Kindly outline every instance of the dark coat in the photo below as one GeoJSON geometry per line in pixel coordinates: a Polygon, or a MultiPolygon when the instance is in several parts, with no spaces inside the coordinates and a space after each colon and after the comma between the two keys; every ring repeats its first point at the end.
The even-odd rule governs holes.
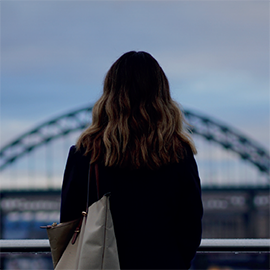
{"type": "MultiPolygon", "coordinates": [[[[200,180],[198,174],[197,166],[190,148],[187,147],[188,156],[181,162],[164,166],[157,170],[144,169],[134,170],[122,169],[109,167],[99,164],[100,189],[100,196],[111,191],[110,203],[118,249],[121,269],[188,269],[201,240],[201,220],[203,211],[202,206],[200,180]]],[[[73,146],[70,150],[65,170],[62,190],[61,213],[60,222],[71,221],[81,216],[81,211],[86,209],[87,183],[90,157],[84,155],[73,146]]],[[[97,200],[95,181],[90,181],[90,205],[97,200]]]]}

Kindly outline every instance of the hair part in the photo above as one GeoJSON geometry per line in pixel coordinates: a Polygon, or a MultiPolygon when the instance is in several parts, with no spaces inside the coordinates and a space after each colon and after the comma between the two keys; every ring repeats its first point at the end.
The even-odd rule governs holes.
{"type": "Polygon", "coordinates": [[[122,168],[127,167],[135,169],[146,167],[153,169],[172,162],[178,162],[185,157],[185,151],[187,143],[190,147],[195,155],[196,149],[193,142],[184,125],[185,122],[183,114],[177,104],[171,98],[168,79],[156,60],[149,53],[131,51],[121,56],[112,66],[107,73],[104,81],[103,94],[93,107],[92,116],[92,123],[81,135],[77,143],[77,149],[85,148],[85,155],[91,153],[91,163],[98,162],[104,162],[106,167],[117,166],[122,168]]]}

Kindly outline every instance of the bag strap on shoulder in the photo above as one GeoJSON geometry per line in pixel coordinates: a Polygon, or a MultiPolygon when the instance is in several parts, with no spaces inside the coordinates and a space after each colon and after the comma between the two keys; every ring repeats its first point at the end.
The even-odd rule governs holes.
{"type": "Polygon", "coordinates": [[[99,171],[98,164],[95,164],[95,174],[96,182],[97,196],[98,201],[100,198],[99,182],[99,171]]]}
{"type": "Polygon", "coordinates": [[[90,184],[91,178],[93,181],[94,177],[96,179],[96,183],[97,199],[98,200],[100,199],[99,184],[99,173],[98,164],[94,163],[96,164],[90,164],[89,167],[88,176],[87,193],[86,210],[87,210],[89,206],[89,202],[90,198],[89,199],[90,193],[90,184]]]}

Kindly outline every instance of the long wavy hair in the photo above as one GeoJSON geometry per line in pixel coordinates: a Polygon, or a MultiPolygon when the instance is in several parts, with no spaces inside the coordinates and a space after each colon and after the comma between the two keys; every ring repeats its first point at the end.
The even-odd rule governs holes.
{"type": "Polygon", "coordinates": [[[168,80],[162,69],[156,60],[149,53],[132,51],[124,54],[114,63],[107,73],[104,82],[103,94],[93,107],[92,116],[92,123],[80,136],[77,143],[77,149],[84,149],[86,155],[91,153],[91,164],[98,161],[104,162],[106,167],[117,166],[122,168],[127,167],[135,169],[143,167],[148,167],[154,169],[169,163],[178,162],[185,157],[187,144],[190,146],[194,154],[196,154],[196,149],[193,142],[185,128],[183,115],[177,104],[171,98],[168,80]]]}

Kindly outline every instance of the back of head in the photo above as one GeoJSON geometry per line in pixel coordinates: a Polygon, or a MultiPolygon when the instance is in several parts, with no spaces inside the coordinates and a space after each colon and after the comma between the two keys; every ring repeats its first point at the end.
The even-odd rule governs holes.
{"type": "Polygon", "coordinates": [[[104,94],[112,96],[120,101],[125,100],[125,104],[122,106],[129,106],[135,110],[146,104],[152,105],[157,100],[166,102],[170,99],[169,86],[168,81],[163,71],[156,60],[149,54],[145,52],[136,52],[132,51],[125,54],[116,61],[109,70],[105,79],[104,88],[104,94]]]}
{"type": "Polygon", "coordinates": [[[78,148],[84,147],[87,155],[90,151],[92,156],[91,162],[104,161],[106,166],[114,166],[134,168],[147,167],[154,169],[171,162],[177,162],[185,156],[185,149],[184,144],[189,144],[193,151],[196,152],[195,148],[190,138],[183,128],[183,117],[181,111],[171,97],[167,77],[158,63],[149,53],[132,51],[124,54],[115,62],[109,70],[105,78],[104,85],[103,94],[94,106],[92,124],[80,137],[77,144],[78,148]]]}

